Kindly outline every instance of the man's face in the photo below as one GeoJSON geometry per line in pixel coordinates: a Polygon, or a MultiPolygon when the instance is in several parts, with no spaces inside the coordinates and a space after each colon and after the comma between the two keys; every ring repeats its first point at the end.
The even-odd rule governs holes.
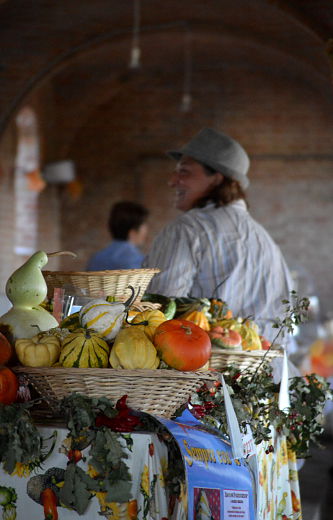
{"type": "Polygon", "coordinates": [[[168,185],[175,189],[175,205],[177,209],[184,211],[190,210],[198,200],[209,193],[213,187],[217,186],[221,182],[223,178],[222,174],[218,173],[212,175],[208,175],[202,165],[189,157],[183,156],[176,166],[175,170],[172,175],[168,185]]]}

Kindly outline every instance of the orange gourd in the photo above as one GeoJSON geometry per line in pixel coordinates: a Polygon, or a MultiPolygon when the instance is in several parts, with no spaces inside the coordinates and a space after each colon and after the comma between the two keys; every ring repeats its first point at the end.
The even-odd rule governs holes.
{"type": "Polygon", "coordinates": [[[204,312],[199,310],[191,310],[179,316],[179,319],[186,320],[191,322],[203,329],[203,330],[208,331],[210,330],[210,327],[208,319],[204,312]]]}
{"type": "Polygon", "coordinates": [[[12,404],[16,399],[18,388],[19,386],[18,379],[14,372],[7,367],[0,367],[0,403],[7,405],[12,404]]]}
{"type": "Polygon", "coordinates": [[[183,371],[198,370],[206,364],[211,354],[211,342],[207,332],[193,323],[182,319],[167,320],[156,329],[154,337],[154,344],[159,355],[163,361],[171,367],[183,371]]]}
{"type": "Polygon", "coordinates": [[[6,365],[13,357],[15,352],[14,348],[9,341],[5,335],[0,332],[0,365],[6,365]]]}

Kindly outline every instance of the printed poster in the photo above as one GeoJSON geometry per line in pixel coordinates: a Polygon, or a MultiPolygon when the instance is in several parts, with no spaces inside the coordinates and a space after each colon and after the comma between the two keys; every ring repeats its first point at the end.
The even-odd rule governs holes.
{"type": "Polygon", "coordinates": [[[244,460],[233,459],[230,443],[216,434],[191,415],[190,411],[186,410],[181,417],[173,421],[159,417],[159,421],[172,433],[180,449],[184,462],[187,482],[188,496],[188,520],[255,520],[253,480],[247,464],[244,460]]]}

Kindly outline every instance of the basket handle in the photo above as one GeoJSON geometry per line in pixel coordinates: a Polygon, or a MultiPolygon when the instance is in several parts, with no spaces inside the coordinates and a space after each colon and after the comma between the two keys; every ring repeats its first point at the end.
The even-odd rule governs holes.
{"type": "Polygon", "coordinates": [[[65,255],[72,256],[75,258],[77,257],[77,254],[73,252],[69,251],[56,251],[58,252],[46,253],[48,258],[52,257],[57,256],[65,255]]]}

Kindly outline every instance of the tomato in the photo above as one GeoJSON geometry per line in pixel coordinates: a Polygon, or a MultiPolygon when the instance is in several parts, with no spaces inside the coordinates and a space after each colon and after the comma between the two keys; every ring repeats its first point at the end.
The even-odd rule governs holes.
{"type": "Polygon", "coordinates": [[[210,357],[211,353],[211,342],[207,332],[191,322],[180,319],[174,319],[166,321],[158,326],[155,332],[154,340],[154,344],[159,354],[163,361],[173,368],[183,371],[197,370],[205,365],[210,357]]]}
{"type": "Polygon", "coordinates": [[[0,403],[5,404],[3,405],[8,405],[12,403],[16,400],[17,393],[19,385],[18,383],[18,379],[12,370],[6,367],[0,367],[0,403]]]}

